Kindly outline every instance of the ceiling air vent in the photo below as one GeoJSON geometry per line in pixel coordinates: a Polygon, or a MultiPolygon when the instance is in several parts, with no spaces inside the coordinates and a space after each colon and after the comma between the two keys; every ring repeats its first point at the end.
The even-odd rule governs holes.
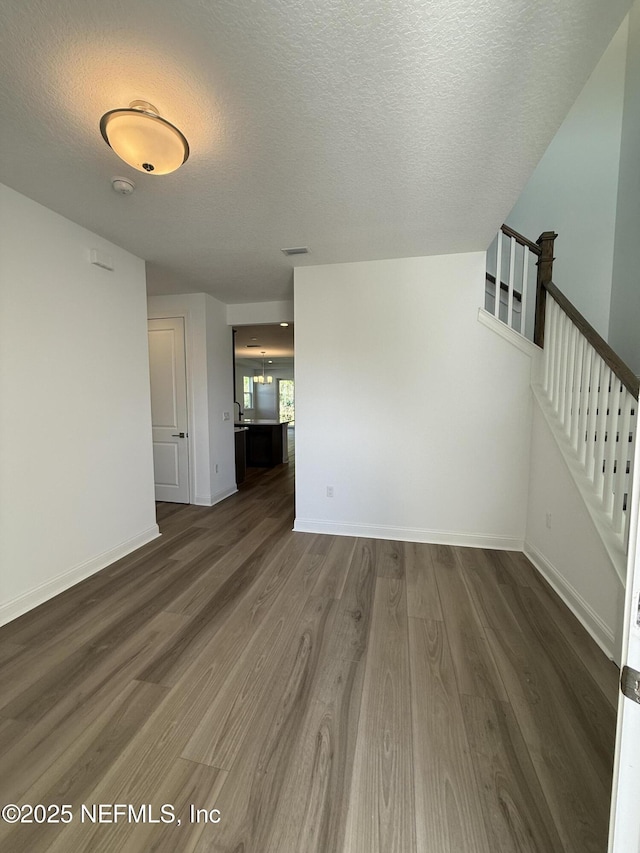
{"type": "Polygon", "coordinates": [[[281,251],[287,256],[303,254],[309,253],[309,247],[294,247],[292,248],[283,248],[281,251]]]}

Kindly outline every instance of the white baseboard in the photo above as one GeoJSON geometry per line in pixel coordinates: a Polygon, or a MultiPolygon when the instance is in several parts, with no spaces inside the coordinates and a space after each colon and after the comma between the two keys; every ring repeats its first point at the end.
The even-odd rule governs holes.
{"type": "Polygon", "coordinates": [[[153,526],[124,542],[48,580],[36,587],[5,603],[0,606],[0,625],[4,625],[76,584],[160,536],[158,525],[153,526]]]}
{"type": "Polygon", "coordinates": [[[233,487],[223,490],[212,495],[196,495],[194,499],[194,505],[211,507],[234,494],[238,491],[237,486],[233,486],[233,487]]]}
{"type": "Polygon", "coordinates": [[[515,537],[503,536],[491,536],[483,534],[464,533],[416,528],[409,528],[381,525],[368,525],[296,518],[293,530],[297,532],[315,533],[413,542],[518,551],[522,551],[523,540],[515,537]]]}
{"type": "Polygon", "coordinates": [[[569,608],[610,660],[616,660],[615,650],[616,646],[614,631],[608,626],[579,593],[532,543],[525,542],[523,552],[569,608]]]}

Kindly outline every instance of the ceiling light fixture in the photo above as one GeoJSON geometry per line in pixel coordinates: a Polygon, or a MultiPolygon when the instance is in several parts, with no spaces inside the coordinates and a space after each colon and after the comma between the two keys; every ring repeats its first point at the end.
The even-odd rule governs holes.
{"type": "Polygon", "coordinates": [[[261,384],[273,384],[273,376],[270,375],[265,377],[265,361],[264,357],[267,353],[264,351],[260,351],[263,357],[262,362],[262,373],[260,376],[259,374],[254,376],[254,383],[261,384]]]}
{"type": "Polygon", "coordinates": [[[122,160],[139,171],[155,174],[168,174],[179,168],[189,157],[189,145],[181,131],[161,116],[153,105],[145,101],[133,100],[128,108],[114,109],[104,114],[100,121],[100,130],[105,141],[122,160]]]}

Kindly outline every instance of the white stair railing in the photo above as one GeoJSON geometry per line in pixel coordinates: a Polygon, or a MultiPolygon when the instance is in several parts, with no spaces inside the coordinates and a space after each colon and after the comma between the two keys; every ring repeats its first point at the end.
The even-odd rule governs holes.
{"type": "Polygon", "coordinates": [[[541,381],[534,389],[563,448],[578,485],[588,497],[587,504],[604,537],[626,550],[628,536],[639,386],[638,379],[552,281],[555,232],[544,231],[535,243],[504,224],[487,253],[485,309],[512,329],[528,338],[543,349],[541,381]],[[533,264],[538,268],[535,272],[535,288],[527,285],[534,280],[533,264]]]}
{"type": "Polygon", "coordinates": [[[558,429],[569,444],[571,453],[593,491],[593,496],[604,521],[608,524],[621,546],[625,549],[628,541],[630,500],[638,401],[638,380],[556,287],[549,281],[544,285],[545,293],[544,353],[541,380],[542,392],[558,429]]]}
{"type": "Polygon", "coordinates": [[[487,266],[485,296],[485,309],[514,330],[533,341],[534,325],[533,311],[535,296],[528,284],[534,277],[532,269],[541,253],[540,247],[504,224],[487,252],[487,266]]]}

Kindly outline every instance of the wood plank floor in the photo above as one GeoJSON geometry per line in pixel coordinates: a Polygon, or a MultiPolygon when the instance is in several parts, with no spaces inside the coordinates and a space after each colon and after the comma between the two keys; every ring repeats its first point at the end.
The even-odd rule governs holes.
{"type": "Polygon", "coordinates": [[[72,805],[73,820],[67,824],[0,824],[0,849],[18,851],[287,853],[604,853],[606,842],[618,672],[521,554],[293,533],[293,464],[250,473],[240,492],[214,508],[161,504],[157,508],[162,537],[0,630],[0,803],[72,805]],[[105,805],[101,824],[82,816],[81,805],[116,804],[147,805],[147,822],[129,820],[105,805]],[[190,805],[221,817],[218,823],[190,820],[190,805]]]}

